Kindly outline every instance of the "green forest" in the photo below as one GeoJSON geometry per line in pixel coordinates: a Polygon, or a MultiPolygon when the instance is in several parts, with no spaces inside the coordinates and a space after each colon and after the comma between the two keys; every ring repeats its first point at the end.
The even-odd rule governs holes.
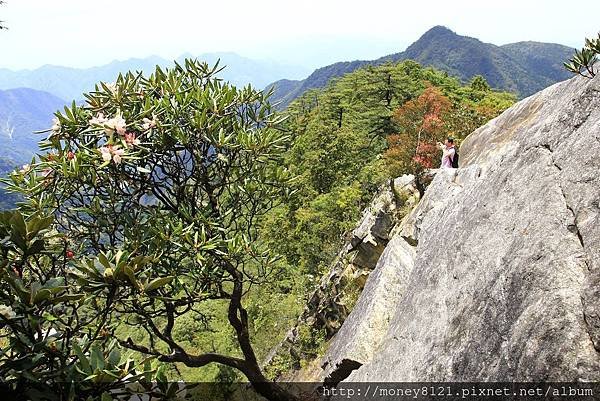
{"type": "MultiPolygon", "coordinates": [[[[231,389],[225,384],[249,380],[257,392],[270,399],[293,399],[271,380],[287,366],[261,367],[261,362],[293,324],[363,210],[380,187],[401,174],[415,174],[423,192],[427,184],[423,171],[438,167],[441,151],[435,144],[450,136],[457,142],[516,102],[513,94],[495,91],[479,76],[465,84],[443,72],[409,61],[364,67],[331,82],[326,88],[308,91],[281,112],[273,110],[268,94],[249,87],[236,88],[218,78],[219,68],[190,60],[169,70],[158,69],[149,77],[129,73],[119,77],[114,85],[99,84],[82,106],[74,104],[61,112],[41,147],[43,154],[34,163],[10,174],[7,189],[24,198],[17,209],[0,214],[2,260],[0,334],[0,374],[14,378],[15,392],[32,393],[80,394],[99,399],[129,380],[138,380],[147,392],[152,381],[158,380],[164,398],[176,393],[169,380],[222,383],[211,399],[229,399],[231,389]]],[[[307,333],[306,346],[317,354],[329,337],[323,333],[307,333]]]]}

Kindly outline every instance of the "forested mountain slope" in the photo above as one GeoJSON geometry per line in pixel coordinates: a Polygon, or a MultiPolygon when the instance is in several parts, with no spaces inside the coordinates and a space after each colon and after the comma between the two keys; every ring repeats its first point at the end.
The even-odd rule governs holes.
{"type": "Polygon", "coordinates": [[[372,61],[361,60],[337,63],[316,70],[306,79],[299,81],[284,80],[275,82],[266,87],[275,86],[275,99],[285,105],[309,89],[323,87],[331,80],[353,71],[366,65],[379,65],[388,61],[395,62],[410,59],[427,66],[432,66],[458,78],[465,82],[477,75],[481,75],[495,88],[510,91],[522,97],[528,96],[554,83],[568,78],[569,74],[562,66],[562,62],[568,59],[574,50],[558,44],[531,42],[522,42],[501,46],[481,42],[477,39],[459,35],[442,26],[436,26],[428,31],[403,52],[391,54],[372,61]]]}

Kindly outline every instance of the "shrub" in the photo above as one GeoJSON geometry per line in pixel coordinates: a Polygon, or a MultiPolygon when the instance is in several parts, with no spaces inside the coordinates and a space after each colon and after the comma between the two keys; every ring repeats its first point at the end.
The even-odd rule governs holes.
{"type": "Polygon", "coordinates": [[[43,147],[48,153],[26,171],[13,175],[13,187],[28,196],[28,204],[22,208],[30,212],[44,211],[56,216],[58,229],[68,235],[76,253],[91,255],[75,265],[81,289],[107,305],[106,320],[125,324],[146,332],[148,343],[118,336],[121,332],[113,331],[121,347],[170,363],[176,362],[196,368],[217,362],[245,373],[260,394],[270,399],[294,399],[278,386],[267,381],[260,369],[250,340],[248,314],[243,305],[243,298],[249,284],[259,285],[276,267],[276,258],[258,244],[259,222],[262,216],[288,194],[290,175],[282,166],[282,156],[290,140],[279,128],[282,118],[271,111],[266,94],[249,87],[238,89],[216,78],[218,68],[187,59],[184,64],[165,71],[159,68],[148,78],[130,73],[119,77],[114,85],[97,85],[96,91],[85,95],[86,105],[73,105],[57,115],[57,121],[43,147]],[[210,302],[228,303],[221,317],[233,328],[239,348],[237,353],[228,356],[208,349],[194,355],[172,334],[177,322],[210,302]]]}
{"type": "Polygon", "coordinates": [[[34,214],[27,217],[16,211],[0,213],[0,254],[0,388],[14,399],[130,399],[132,392],[138,394],[149,391],[166,396],[169,387],[161,370],[150,364],[152,357],[139,365],[130,356],[123,353],[121,348],[110,334],[109,305],[82,291],[72,273],[77,257],[69,247],[63,235],[52,229],[53,217],[34,214]],[[155,387],[152,383],[155,377],[160,379],[160,387],[155,387]]]}

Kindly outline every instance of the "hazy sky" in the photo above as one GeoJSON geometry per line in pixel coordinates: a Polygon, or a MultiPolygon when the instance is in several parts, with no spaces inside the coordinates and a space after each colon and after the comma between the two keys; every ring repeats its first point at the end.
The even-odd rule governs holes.
{"type": "Polygon", "coordinates": [[[0,20],[4,20],[9,30],[0,32],[0,68],[33,68],[48,64],[84,67],[103,64],[113,60],[152,55],[174,58],[185,52],[197,55],[204,52],[233,51],[245,56],[302,65],[312,68],[343,60],[370,59],[403,50],[433,25],[444,25],[460,34],[475,37],[487,42],[502,44],[523,40],[554,42],[580,48],[585,36],[596,35],[599,29],[600,1],[532,0],[445,0],[409,1],[375,0],[298,0],[287,2],[283,0],[217,0],[209,1],[175,0],[8,0],[0,9],[0,20]]]}

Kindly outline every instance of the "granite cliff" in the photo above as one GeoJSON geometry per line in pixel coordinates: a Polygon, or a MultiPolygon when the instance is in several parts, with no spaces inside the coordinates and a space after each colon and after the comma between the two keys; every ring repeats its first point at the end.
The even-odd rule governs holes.
{"type": "Polygon", "coordinates": [[[599,381],[600,374],[600,78],[589,79],[578,77],[554,85],[520,102],[467,137],[461,147],[461,168],[439,171],[415,208],[389,230],[385,246],[355,306],[331,340],[317,367],[310,372],[309,379],[332,384],[349,381],[599,381]]]}

